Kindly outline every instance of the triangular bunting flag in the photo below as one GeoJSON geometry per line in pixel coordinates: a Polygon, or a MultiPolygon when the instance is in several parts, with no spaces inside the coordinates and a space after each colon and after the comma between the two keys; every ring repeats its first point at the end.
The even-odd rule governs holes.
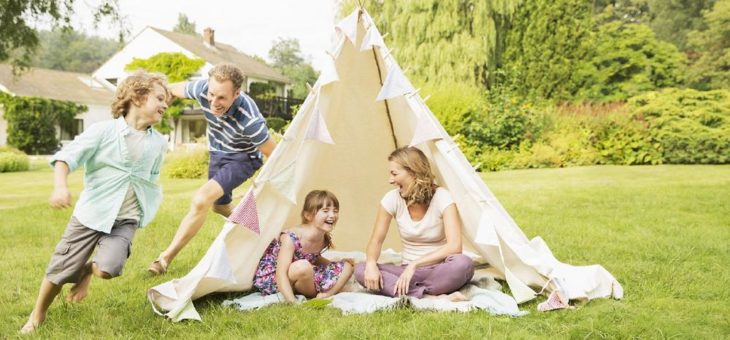
{"type": "Polygon", "coordinates": [[[355,10],[352,14],[340,21],[335,27],[336,30],[344,34],[352,43],[354,45],[356,42],[358,23],[359,11],[355,10]]]}
{"type": "Polygon", "coordinates": [[[426,117],[425,114],[418,118],[417,117],[418,121],[414,133],[414,135],[409,145],[410,146],[414,146],[429,140],[441,139],[442,137],[439,131],[429,117],[426,117]]]}
{"type": "Polygon", "coordinates": [[[376,99],[378,101],[392,98],[414,92],[415,90],[400,68],[394,63],[389,69],[388,74],[382,87],[376,99]]]}
{"type": "Polygon", "coordinates": [[[361,46],[360,51],[364,51],[372,48],[376,46],[382,48],[386,47],[382,36],[373,24],[368,30],[364,38],[361,46]]]}
{"type": "Polygon", "coordinates": [[[328,57],[325,61],[321,71],[319,79],[317,81],[320,87],[334,82],[339,80],[339,76],[337,72],[335,61],[333,57],[328,57]]]}
{"type": "Polygon", "coordinates": [[[289,165],[284,168],[281,172],[273,176],[269,181],[270,184],[293,204],[296,204],[296,192],[294,184],[296,166],[295,168],[296,160],[289,165]]]}
{"type": "Polygon", "coordinates": [[[310,120],[305,136],[305,140],[316,140],[324,143],[331,144],[335,144],[326,126],[326,124],[318,108],[314,110],[313,116],[310,120]]]}
{"type": "Polygon", "coordinates": [[[243,201],[236,206],[231,214],[228,218],[230,221],[244,226],[256,233],[260,235],[260,227],[257,208],[256,207],[255,197],[252,189],[250,189],[243,201]]]}

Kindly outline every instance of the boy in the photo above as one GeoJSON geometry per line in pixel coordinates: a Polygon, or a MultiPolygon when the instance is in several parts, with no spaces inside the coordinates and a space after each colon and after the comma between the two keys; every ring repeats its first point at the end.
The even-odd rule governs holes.
{"type": "Polygon", "coordinates": [[[60,241],[56,247],[46,271],[34,309],[25,325],[21,328],[21,333],[31,333],[44,322],[48,308],[65,283],[74,283],[67,297],[69,302],[78,302],[86,297],[92,275],[104,279],[110,279],[120,275],[131,249],[131,242],[137,228],[141,228],[150,222],[158,210],[162,197],[161,188],[156,184],[167,146],[164,138],[150,126],[159,122],[168,106],[169,96],[165,76],[139,71],[125,79],[117,89],[111,112],[115,119],[94,124],[52,157],[50,163],[54,168],[54,190],[49,200],[52,208],[66,208],[70,206],[71,197],[67,187],[67,174],[83,164],[85,168],[84,178],[85,188],[81,193],[72,216],[60,241]],[[95,259],[89,260],[96,247],[95,259]]]}
{"type": "Polygon", "coordinates": [[[252,99],[240,91],[245,78],[239,68],[229,64],[219,64],[210,70],[208,79],[172,84],[169,88],[175,97],[196,99],[202,107],[208,126],[207,133],[210,155],[208,175],[209,180],[195,192],[189,211],[181,222],[172,241],[168,246],[149,267],[148,271],[155,275],[164,274],[169,264],[202,227],[209,209],[225,217],[229,216],[232,210],[232,191],[253,175],[262,165],[262,154],[268,157],[276,145],[269,135],[265,120],[252,99]]]}

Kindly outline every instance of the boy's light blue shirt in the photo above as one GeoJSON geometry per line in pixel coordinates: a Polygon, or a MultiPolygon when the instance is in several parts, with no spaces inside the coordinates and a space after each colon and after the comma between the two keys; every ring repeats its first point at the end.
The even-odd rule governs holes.
{"type": "Polygon", "coordinates": [[[162,200],[162,189],[156,184],[167,147],[165,139],[155,129],[149,128],[144,139],[144,149],[141,158],[136,162],[132,161],[128,153],[125,137],[131,130],[122,116],[114,120],[100,122],[92,125],[69,144],[51,158],[50,163],[53,167],[56,161],[64,161],[72,172],[83,164],[85,168],[84,179],[84,187],[75,206],[73,215],[86,227],[106,233],[110,232],[130,185],[134,189],[141,211],[139,227],[147,225],[154,217],[162,200]]]}

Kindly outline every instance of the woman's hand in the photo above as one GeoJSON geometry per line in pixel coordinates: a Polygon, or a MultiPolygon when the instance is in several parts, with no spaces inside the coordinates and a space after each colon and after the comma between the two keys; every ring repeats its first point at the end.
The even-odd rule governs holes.
{"type": "Polygon", "coordinates": [[[379,269],[375,263],[367,263],[365,268],[364,275],[365,285],[368,290],[379,290],[383,285],[383,280],[382,275],[379,269]]]}
{"type": "Polygon", "coordinates": [[[396,283],[394,289],[394,296],[403,296],[408,294],[410,282],[412,278],[415,273],[416,266],[412,264],[408,264],[402,273],[396,283]]]}

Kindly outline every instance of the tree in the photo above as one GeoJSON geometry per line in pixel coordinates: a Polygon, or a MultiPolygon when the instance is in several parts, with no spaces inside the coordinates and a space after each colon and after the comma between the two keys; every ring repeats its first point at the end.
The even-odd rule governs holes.
{"type": "Polygon", "coordinates": [[[643,0],[649,3],[651,20],[647,23],[656,34],[658,39],[670,42],[677,46],[681,51],[687,51],[690,47],[688,44],[688,34],[692,31],[705,29],[706,25],[702,13],[707,10],[711,9],[716,0],[643,0]]]}
{"type": "MultiPolygon", "coordinates": [[[[202,67],[206,62],[202,59],[192,59],[187,57],[181,53],[159,53],[147,59],[134,58],[132,62],[125,66],[125,71],[133,71],[141,69],[151,72],[158,72],[166,75],[170,83],[185,81],[202,67]]],[[[172,130],[171,120],[179,117],[183,112],[185,108],[194,104],[194,101],[185,99],[175,99],[168,108],[161,123],[157,128],[161,133],[166,133],[172,130]]]]}
{"type": "Polygon", "coordinates": [[[195,22],[190,21],[188,17],[185,14],[179,13],[177,22],[173,29],[174,32],[182,33],[192,35],[197,35],[196,30],[196,26],[195,22]]]}
{"type": "Polygon", "coordinates": [[[505,46],[503,54],[504,63],[498,68],[502,76],[496,79],[495,84],[509,89],[523,95],[532,95],[542,98],[566,100],[572,98],[577,89],[574,69],[589,57],[594,38],[592,11],[591,5],[583,0],[536,0],[523,3],[515,14],[510,27],[505,32],[505,46]]]}
{"type": "Polygon", "coordinates": [[[686,57],[673,44],[658,40],[652,30],[644,24],[627,24],[620,21],[613,21],[598,27],[594,44],[587,62],[582,63],[575,73],[577,98],[595,100],[623,100],[640,93],[666,87],[677,86],[681,81],[681,69],[686,57]]]}
{"type": "Polygon", "coordinates": [[[688,80],[691,86],[698,89],[711,89],[730,88],[730,0],[718,0],[710,11],[706,11],[703,15],[707,29],[691,32],[688,37],[690,46],[695,49],[695,54],[691,56],[691,65],[688,71],[688,80]]]}
{"type": "MultiPolygon", "coordinates": [[[[74,13],[74,6],[75,0],[0,0],[0,62],[8,61],[14,65],[14,69],[22,69],[28,66],[39,44],[38,32],[32,27],[33,23],[43,19],[49,19],[53,25],[66,30],[71,30],[71,18],[74,13]]],[[[118,0],[98,0],[96,5],[91,8],[96,24],[104,17],[110,17],[114,23],[118,23],[120,30],[118,34],[121,42],[127,31],[119,12],[118,0]]]]}
{"type": "Polygon", "coordinates": [[[119,42],[109,39],[91,36],[74,31],[66,31],[58,29],[50,31],[39,31],[40,45],[30,64],[30,66],[65,71],[85,73],[91,73],[109,59],[113,54],[119,50],[120,46],[119,42]]]}
{"type": "Polygon", "coordinates": [[[305,98],[309,91],[306,83],[313,84],[316,80],[318,75],[309,62],[305,61],[304,57],[301,56],[299,41],[294,38],[279,38],[273,45],[269,51],[269,57],[272,61],[272,66],[281,72],[292,81],[292,85],[291,96],[295,98],[305,98]]]}
{"type": "MultiPolygon", "coordinates": [[[[509,27],[522,0],[412,0],[410,1],[372,1],[368,3],[368,10],[382,34],[389,33],[386,40],[400,62],[410,66],[409,78],[418,83],[439,83],[460,82],[480,85],[489,88],[493,85],[497,75],[496,71],[502,64],[505,45],[505,33],[509,27]]],[[[355,6],[352,2],[347,6],[342,6],[340,13],[345,16],[355,6]]]]}

